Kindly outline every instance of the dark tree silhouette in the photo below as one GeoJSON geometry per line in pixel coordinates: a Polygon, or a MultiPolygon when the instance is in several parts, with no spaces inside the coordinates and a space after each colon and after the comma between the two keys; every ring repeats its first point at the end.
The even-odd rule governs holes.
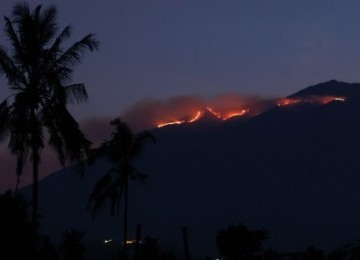
{"type": "Polygon", "coordinates": [[[157,239],[150,236],[146,236],[148,237],[145,237],[143,243],[141,247],[141,253],[139,259],[142,259],[155,260],[159,259],[160,251],[159,241],[157,239]]]}
{"type": "Polygon", "coordinates": [[[346,249],[342,248],[338,248],[340,249],[334,249],[329,252],[326,259],[329,260],[340,260],[347,259],[347,257],[349,253],[346,249]]]}
{"type": "MultiPolygon", "coordinates": [[[[326,258],[323,250],[310,246],[312,247],[308,247],[305,251],[295,252],[291,252],[287,254],[286,255],[286,259],[293,260],[325,260],[325,258],[326,258]]],[[[332,255],[331,258],[330,258],[330,254],[328,258],[329,259],[332,259],[335,255],[332,255]]],[[[336,255],[338,258],[340,255],[336,255]]],[[[339,258],[342,259],[344,258],[339,258]]]]}
{"type": "Polygon", "coordinates": [[[60,259],[63,260],[80,260],[85,259],[85,247],[82,241],[84,234],[83,232],[80,232],[74,229],[70,229],[62,234],[60,248],[60,259]]]}
{"type": "Polygon", "coordinates": [[[154,141],[154,137],[150,133],[146,131],[134,134],[126,123],[123,122],[119,119],[115,119],[110,123],[117,128],[111,135],[111,140],[103,142],[98,149],[94,149],[91,161],[95,160],[97,158],[107,158],[113,165],[107,173],[99,180],[90,196],[89,207],[93,213],[93,217],[109,200],[111,213],[113,216],[118,211],[122,197],[124,201],[123,222],[123,252],[125,260],[127,256],[126,241],[127,241],[128,203],[128,194],[129,180],[143,181],[146,176],[138,172],[134,166],[133,162],[140,154],[146,141],[154,141]]]}
{"type": "Polygon", "coordinates": [[[38,250],[37,257],[38,260],[59,260],[57,252],[57,249],[55,245],[52,241],[50,237],[45,235],[45,236],[42,237],[40,246],[38,250]]]}
{"type": "Polygon", "coordinates": [[[23,197],[18,194],[12,194],[10,190],[0,196],[0,259],[32,259],[35,255],[35,233],[28,214],[28,205],[23,197]]]}
{"type": "Polygon", "coordinates": [[[180,258],[177,256],[177,252],[171,248],[165,246],[161,244],[159,240],[155,238],[150,236],[146,236],[142,242],[140,248],[139,257],[136,259],[143,260],[176,260],[180,258]]]}
{"type": "Polygon", "coordinates": [[[51,6],[43,10],[41,4],[31,11],[27,3],[19,3],[14,6],[11,18],[5,16],[5,31],[11,45],[10,53],[4,45],[0,45],[0,75],[5,76],[12,95],[6,98],[0,105],[0,141],[3,142],[9,139],[8,146],[10,150],[17,158],[16,172],[19,177],[27,160],[32,162],[33,181],[32,200],[32,224],[37,225],[38,207],[38,172],[45,136],[49,136],[47,142],[56,152],[61,164],[82,160],[90,144],[81,131],[77,123],[68,110],[66,106],[69,102],[82,102],[87,100],[87,93],[83,84],[75,84],[69,85],[73,72],[73,68],[80,63],[85,54],[98,48],[98,43],[91,33],[64,50],[62,46],[64,41],[70,37],[72,29],[68,25],[58,34],[56,19],[57,12],[55,7],[51,6]]]}
{"type": "Polygon", "coordinates": [[[267,239],[268,236],[266,230],[258,230],[252,231],[242,224],[236,225],[230,225],[225,229],[218,231],[216,239],[216,244],[218,248],[220,255],[226,259],[236,260],[241,259],[247,260],[254,259],[259,259],[260,257],[262,242],[267,239]]]}

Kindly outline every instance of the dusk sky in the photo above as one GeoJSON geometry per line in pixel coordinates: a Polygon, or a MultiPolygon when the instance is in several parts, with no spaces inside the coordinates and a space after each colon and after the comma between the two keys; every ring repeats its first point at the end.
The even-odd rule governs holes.
{"type": "MultiPolygon", "coordinates": [[[[181,95],[193,95],[206,98],[225,93],[239,93],[243,95],[259,95],[265,97],[281,97],[286,96],[308,86],[333,79],[349,82],[360,82],[360,1],[353,0],[343,1],[328,0],[324,1],[254,0],[123,0],[111,1],[107,0],[51,1],[29,1],[32,8],[41,2],[45,7],[53,3],[58,9],[58,21],[61,28],[70,23],[73,27],[73,36],[68,43],[72,43],[89,33],[94,33],[100,42],[100,51],[87,55],[81,65],[75,71],[74,82],[85,82],[90,98],[88,103],[71,107],[71,110],[79,121],[95,118],[112,118],[121,115],[134,104],[144,99],[162,100],[181,95]]],[[[0,14],[10,16],[15,1],[1,0],[0,14]]],[[[7,93],[5,80],[0,78],[0,97],[6,98],[7,93]]],[[[3,31],[0,31],[0,44],[7,45],[3,31]]],[[[5,25],[2,19],[0,26],[5,25]]]]}

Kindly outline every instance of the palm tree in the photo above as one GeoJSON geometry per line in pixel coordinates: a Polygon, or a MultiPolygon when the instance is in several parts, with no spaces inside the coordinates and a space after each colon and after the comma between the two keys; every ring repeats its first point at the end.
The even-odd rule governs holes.
{"type": "Polygon", "coordinates": [[[148,132],[146,130],[135,135],[131,130],[128,125],[119,119],[112,120],[110,124],[116,127],[116,131],[111,134],[111,140],[103,142],[100,147],[94,150],[91,161],[98,158],[107,158],[112,164],[112,165],[105,175],[99,180],[90,196],[89,206],[93,213],[93,217],[105,204],[108,200],[110,203],[110,211],[112,216],[119,210],[120,202],[123,198],[124,202],[123,221],[123,248],[124,260],[127,256],[127,245],[126,247],[128,224],[128,197],[129,179],[134,180],[143,181],[146,177],[145,175],[138,172],[133,164],[134,159],[138,157],[143,149],[145,142],[149,140],[154,142],[155,140],[153,136],[148,132]]]}
{"type": "Polygon", "coordinates": [[[75,84],[69,85],[73,72],[73,68],[80,63],[85,54],[98,48],[98,43],[95,39],[93,34],[89,34],[68,48],[64,50],[62,46],[64,41],[71,36],[71,26],[66,26],[59,34],[56,22],[57,11],[55,7],[51,6],[43,10],[41,4],[31,11],[27,3],[19,3],[14,6],[11,19],[5,16],[5,24],[4,28],[11,45],[10,53],[5,46],[0,45],[0,74],[6,77],[10,91],[13,93],[0,104],[0,142],[8,141],[9,151],[17,157],[16,173],[19,177],[27,160],[32,162],[33,183],[32,194],[32,224],[37,225],[38,209],[38,171],[41,160],[41,153],[45,145],[45,136],[48,144],[55,150],[62,165],[84,159],[90,143],[79,128],[78,124],[66,107],[69,102],[79,103],[87,100],[87,93],[83,84],[75,84]]]}

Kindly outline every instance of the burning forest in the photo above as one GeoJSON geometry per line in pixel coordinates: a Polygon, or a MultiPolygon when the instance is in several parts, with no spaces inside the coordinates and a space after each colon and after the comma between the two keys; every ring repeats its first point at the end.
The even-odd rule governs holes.
{"type": "Polygon", "coordinates": [[[231,93],[217,96],[211,99],[206,99],[195,96],[181,96],[162,101],[158,100],[144,100],[136,104],[125,113],[123,117],[134,129],[139,130],[156,128],[160,128],[173,125],[189,124],[197,122],[202,119],[207,112],[220,121],[244,117],[249,118],[256,116],[264,112],[277,107],[284,107],[299,104],[314,104],[325,105],[334,102],[344,102],[347,98],[343,96],[329,96],[314,95],[303,97],[292,97],[273,99],[265,99],[258,97],[249,97],[238,94],[231,93]]]}
{"type": "Polygon", "coordinates": [[[310,97],[300,98],[287,98],[279,99],[277,102],[277,106],[285,106],[302,103],[325,104],[324,105],[334,101],[338,101],[343,102],[347,99],[345,97],[329,96],[308,96],[310,97]]]}

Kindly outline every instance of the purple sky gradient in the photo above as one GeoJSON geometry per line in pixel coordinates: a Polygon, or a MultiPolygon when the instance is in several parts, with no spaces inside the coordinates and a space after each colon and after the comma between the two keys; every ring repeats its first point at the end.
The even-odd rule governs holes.
{"type": "MultiPolygon", "coordinates": [[[[53,4],[59,9],[58,20],[60,27],[70,24],[74,27],[71,43],[89,33],[94,33],[101,44],[99,52],[89,54],[75,71],[74,82],[82,82],[86,84],[90,97],[88,104],[72,106],[71,110],[80,121],[115,117],[123,115],[132,105],[144,99],[162,100],[181,95],[196,95],[202,98],[208,98],[223,93],[240,93],[244,95],[260,95],[268,98],[289,95],[307,86],[332,79],[350,82],[360,82],[360,20],[358,16],[360,9],[360,2],[356,0],[341,1],[329,0],[325,1],[253,0],[109,0],[45,1],[29,1],[31,6],[41,3],[45,6],[53,4]]],[[[14,0],[1,0],[0,16],[10,15],[14,0]]],[[[0,97],[5,98],[8,93],[4,79],[0,79],[0,97]]],[[[3,31],[0,31],[0,44],[7,44],[3,31]]],[[[3,20],[0,20],[0,27],[3,27],[3,20]]],[[[3,165],[7,158],[1,158],[3,165]]]]}

